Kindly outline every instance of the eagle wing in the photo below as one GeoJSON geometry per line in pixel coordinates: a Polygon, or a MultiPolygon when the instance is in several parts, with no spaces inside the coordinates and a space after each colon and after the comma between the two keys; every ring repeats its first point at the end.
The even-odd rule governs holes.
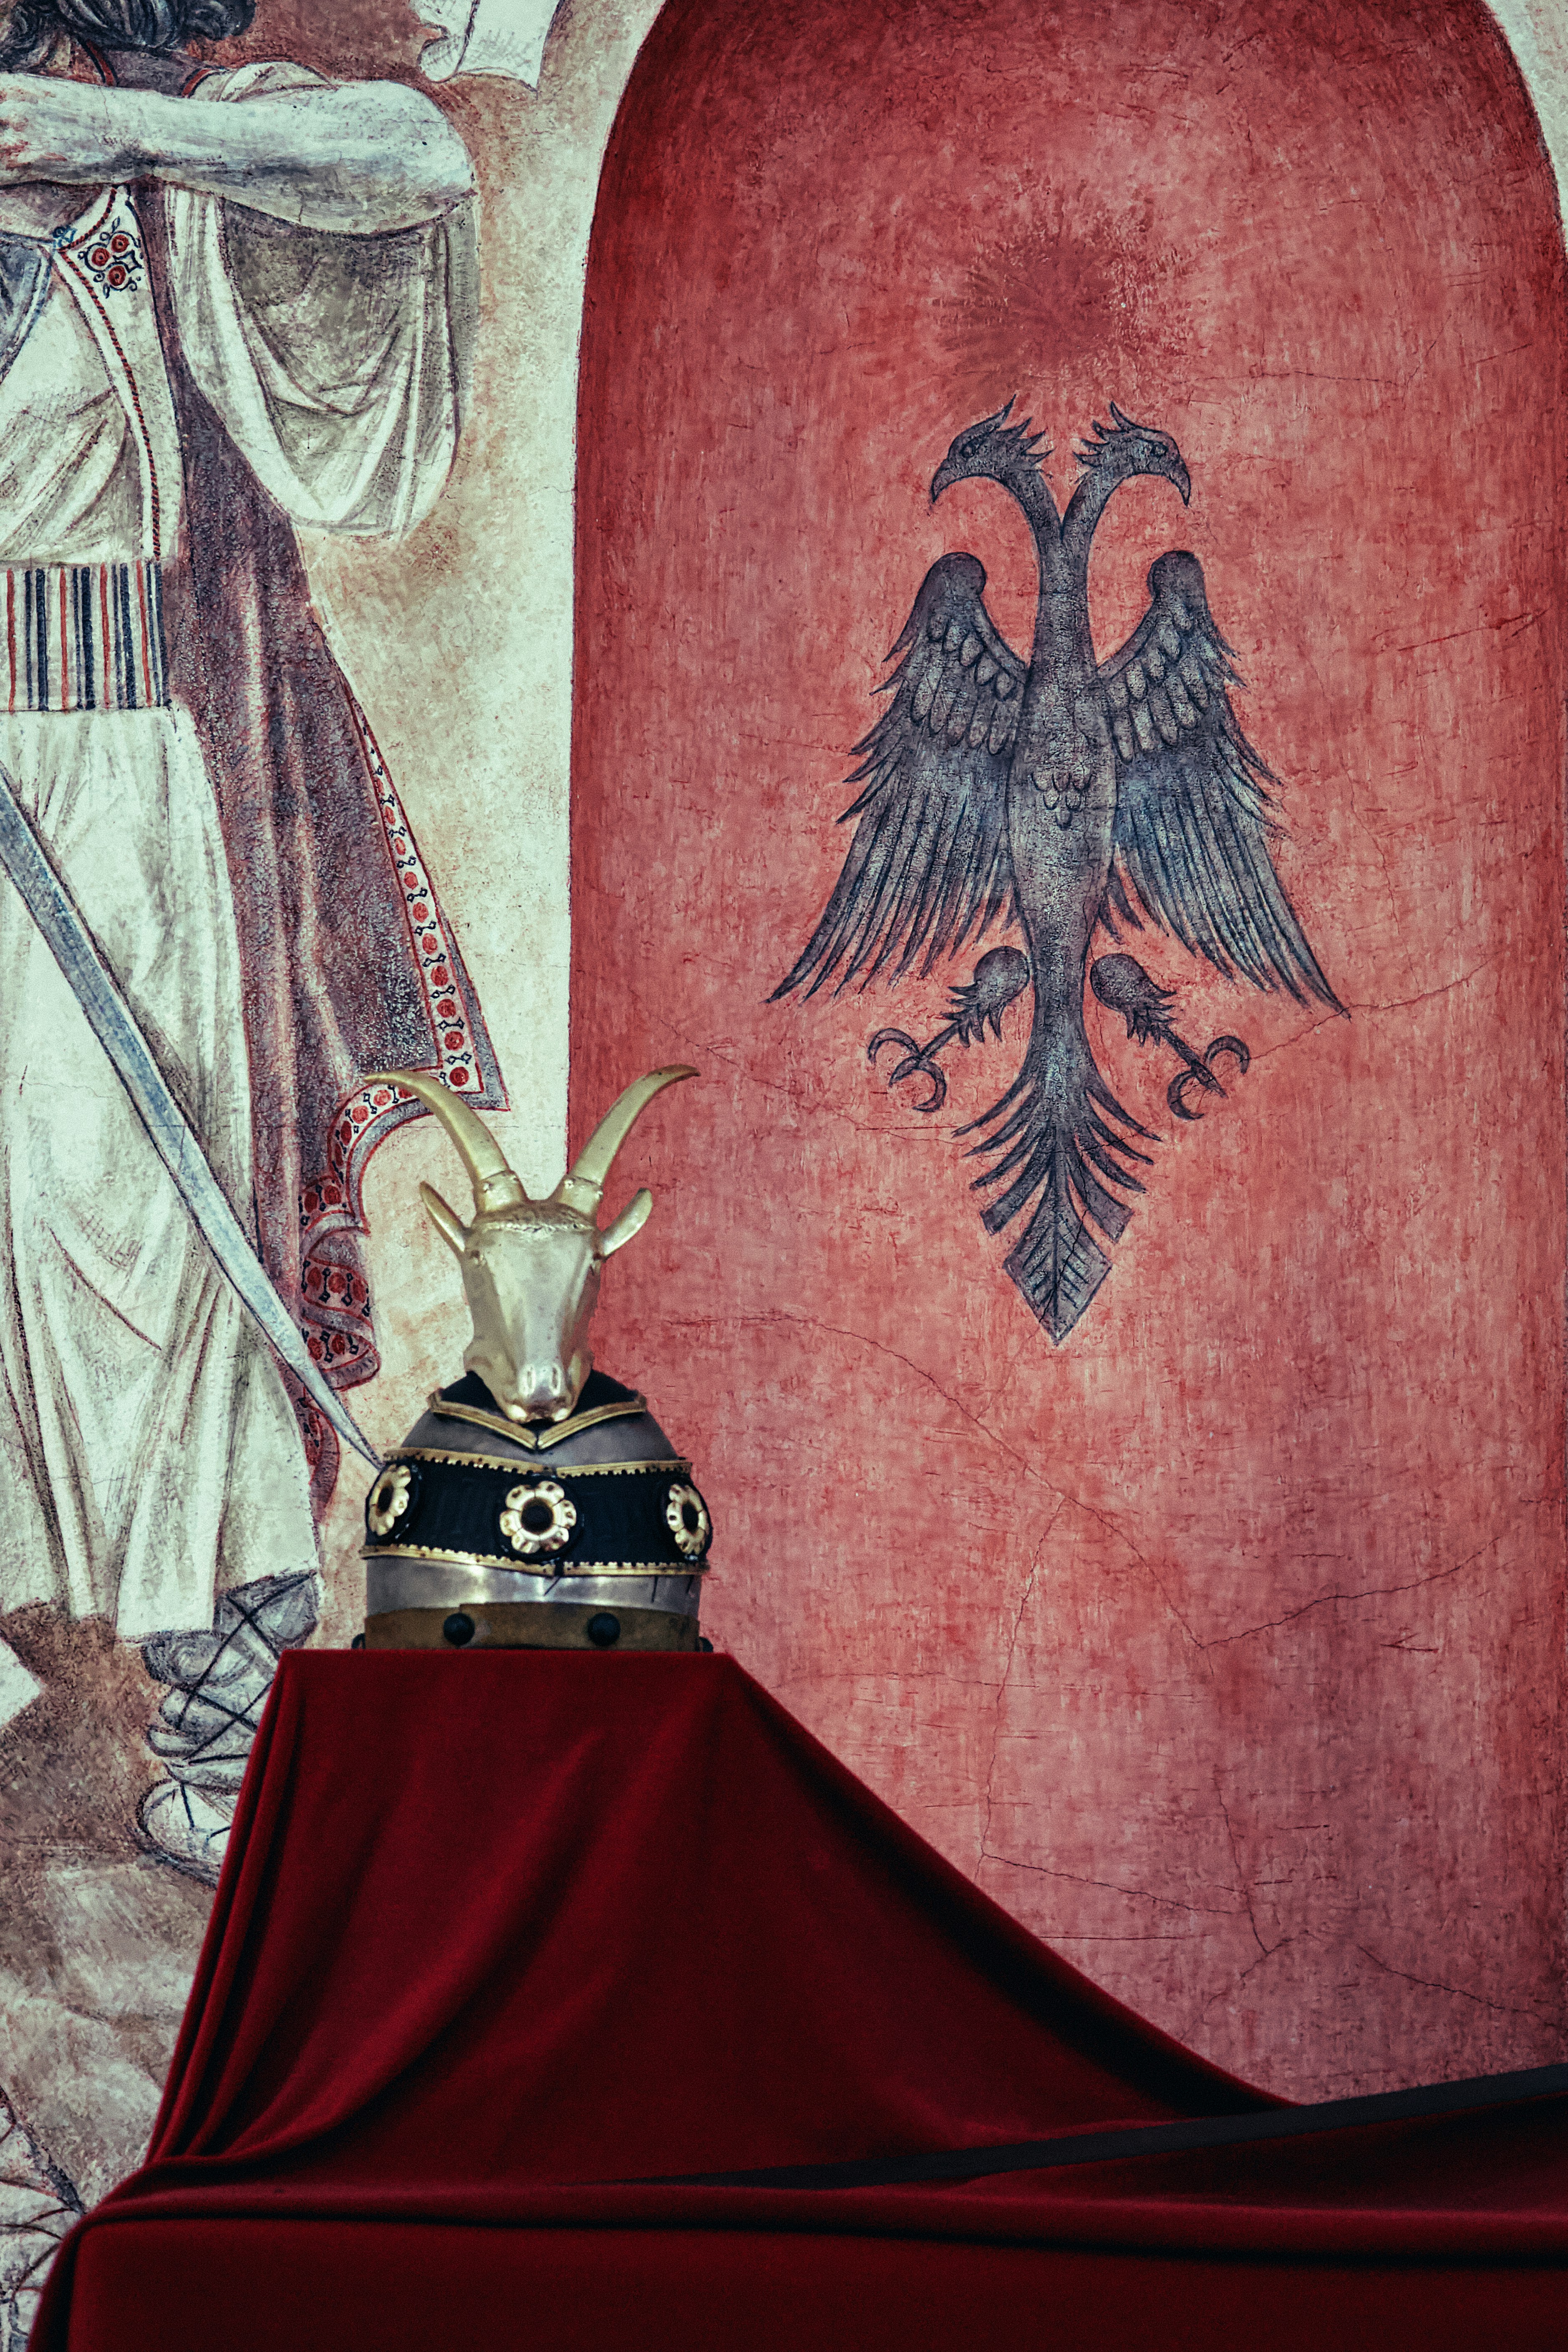
{"type": "Polygon", "coordinates": [[[1239,974],[1265,992],[1282,988],[1300,1003],[1314,998],[1339,1012],[1343,1010],[1321,969],[1273,864],[1271,844],[1281,833],[1268,786],[1279,782],[1242,731],[1226,690],[1240,682],[1228,646],[1212,621],[1200,562],[1189,552],[1162,555],[1149,572],[1150,608],[1133,635],[1099,671],[1103,709],[1119,754],[1113,848],[1122,871],[1112,870],[1105,920],[1113,932],[1115,914],[1142,926],[1126,896],[1122,875],[1152,919],[1230,979],[1239,974]]]}
{"type": "Polygon", "coordinates": [[[1005,831],[1005,785],[1027,671],[992,623],[982,598],[986,574],[974,556],[952,552],[929,570],[903,630],[887,658],[900,665],[879,689],[893,701],[852,752],[862,762],[847,781],[865,787],[839,821],[858,820],[842,870],[809,943],[770,1002],[805,984],[807,996],[836,979],[836,992],[858,978],[862,989],[883,969],[895,983],[922,954],[921,973],[1012,912],[1012,877],[1005,831]]]}

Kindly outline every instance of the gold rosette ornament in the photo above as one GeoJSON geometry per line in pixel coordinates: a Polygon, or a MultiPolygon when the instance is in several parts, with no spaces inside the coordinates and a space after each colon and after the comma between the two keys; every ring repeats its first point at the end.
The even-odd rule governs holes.
{"type": "Polygon", "coordinates": [[[388,1536],[409,1507],[413,1474],[411,1465],[395,1461],[382,1471],[368,1496],[365,1510],[367,1527],[372,1535],[379,1538],[388,1536]]]}
{"type": "Polygon", "coordinates": [[[705,1503],[694,1486],[679,1481],[670,1486],[665,1515],[678,1549],[687,1559],[695,1559],[705,1550],[711,1535],[711,1522],[705,1503]]]}
{"type": "Polygon", "coordinates": [[[577,1508],[556,1481],[543,1480],[534,1484],[521,1483],[508,1491],[500,1520],[500,1531],[517,1554],[529,1558],[558,1551],[566,1545],[577,1520],[577,1508]]]}

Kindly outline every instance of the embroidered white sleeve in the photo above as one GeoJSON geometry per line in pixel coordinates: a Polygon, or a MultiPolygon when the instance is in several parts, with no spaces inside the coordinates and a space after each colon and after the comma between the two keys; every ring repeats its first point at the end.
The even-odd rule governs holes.
{"type": "Polygon", "coordinates": [[[521,79],[531,89],[537,89],[545,41],[560,0],[431,0],[419,10],[423,21],[442,27],[437,38],[426,47],[420,59],[421,70],[432,80],[444,81],[460,74],[484,74],[521,79]]]}
{"type": "MultiPolygon", "coordinates": [[[[351,534],[400,536],[429,512],[451,466],[465,398],[478,297],[472,203],[465,201],[430,222],[374,236],[309,230],[219,198],[173,185],[167,191],[173,300],[183,348],[193,373],[266,488],[298,524],[351,534]]],[[[294,66],[249,66],[203,87],[223,101],[308,87],[319,79],[294,66]]]]}

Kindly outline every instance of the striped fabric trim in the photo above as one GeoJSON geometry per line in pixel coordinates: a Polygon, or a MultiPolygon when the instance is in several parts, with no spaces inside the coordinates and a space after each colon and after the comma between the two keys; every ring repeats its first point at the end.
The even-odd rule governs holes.
{"type": "Polygon", "coordinates": [[[154,560],[96,565],[0,568],[4,583],[4,618],[9,713],[105,709],[121,711],[168,707],[161,567],[154,560]]]}

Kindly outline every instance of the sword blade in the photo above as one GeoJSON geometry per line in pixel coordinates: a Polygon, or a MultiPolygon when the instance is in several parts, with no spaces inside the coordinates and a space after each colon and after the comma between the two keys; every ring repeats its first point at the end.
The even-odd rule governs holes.
{"type": "Polygon", "coordinates": [[[0,764],[0,862],[54,956],[219,1269],[276,1353],[344,1441],[378,1470],[382,1461],[311,1358],[304,1338],[259,1261],[87,926],[17,800],[15,784],[0,764]]]}

